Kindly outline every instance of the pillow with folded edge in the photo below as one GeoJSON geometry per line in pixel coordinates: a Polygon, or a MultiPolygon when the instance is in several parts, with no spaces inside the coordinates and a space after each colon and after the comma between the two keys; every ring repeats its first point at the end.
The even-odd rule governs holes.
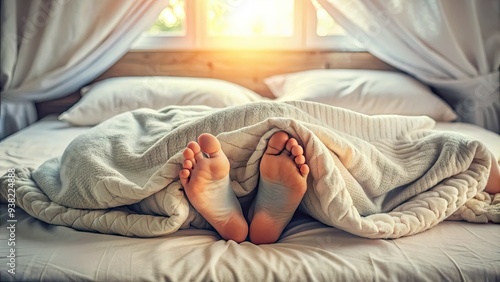
{"type": "Polygon", "coordinates": [[[344,108],[369,115],[386,114],[392,114],[416,116],[423,115],[428,116],[436,121],[447,122],[455,120],[458,116],[448,104],[432,92],[430,88],[413,78],[405,74],[391,71],[362,70],[336,69],[311,70],[277,75],[266,78],[264,82],[276,97],[276,101],[297,100],[303,100],[323,103],[344,108]]]}
{"type": "Polygon", "coordinates": [[[60,120],[79,126],[90,126],[98,124],[112,117],[121,113],[141,108],[160,109],[172,105],[204,105],[217,108],[221,108],[266,99],[251,90],[239,85],[223,80],[207,78],[156,76],[149,76],[145,77],[120,77],[106,79],[85,87],[81,89],[82,98],[71,108],[59,116],[60,120]]]}

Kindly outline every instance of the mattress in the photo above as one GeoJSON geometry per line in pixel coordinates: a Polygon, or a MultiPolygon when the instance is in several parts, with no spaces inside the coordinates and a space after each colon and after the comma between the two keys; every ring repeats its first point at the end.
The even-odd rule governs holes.
{"type": "MultiPolygon", "coordinates": [[[[303,214],[297,214],[287,227],[277,243],[268,245],[255,245],[249,242],[238,243],[222,240],[215,231],[196,229],[181,230],[168,236],[153,238],[134,238],[77,231],[71,228],[49,225],[31,217],[18,208],[15,213],[15,230],[9,228],[11,222],[2,206],[0,248],[1,281],[208,281],[411,281],[500,281],[500,226],[495,224],[476,224],[454,221],[446,221],[427,231],[410,237],[391,240],[377,240],[361,238],[322,224],[303,214]]],[[[0,173],[4,174],[9,168],[22,165],[36,167],[49,158],[61,155],[67,145],[88,127],[71,127],[53,117],[47,117],[24,130],[0,142],[0,173]]],[[[475,126],[461,123],[438,123],[436,129],[453,131],[479,139],[499,158],[500,154],[500,136],[475,126]]]]}

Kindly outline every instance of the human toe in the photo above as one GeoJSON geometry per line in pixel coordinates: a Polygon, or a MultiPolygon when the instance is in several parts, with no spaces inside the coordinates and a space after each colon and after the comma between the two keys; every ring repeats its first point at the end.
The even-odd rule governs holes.
{"type": "Polygon", "coordinates": [[[280,154],[286,146],[287,140],[289,140],[289,136],[286,132],[280,131],[281,132],[274,133],[271,137],[268,142],[268,145],[266,150],[266,154],[275,155],[280,154]]]}
{"type": "Polygon", "coordinates": [[[291,152],[293,148],[294,147],[299,145],[296,139],[292,137],[293,138],[289,138],[286,142],[286,149],[291,152]]]}
{"type": "Polygon", "coordinates": [[[293,145],[295,146],[292,146],[290,151],[292,154],[292,155],[297,157],[298,156],[303,155],[304,151],[302,147],[303,146],[297,145],[293,145]]]}
{"type": "Polygon", "coordinates": [[[193,168],[193,164],[192,160],[190,160],[186,159],[183,163],[183,167],[184,169],[188,169],[189,170],[193,168]]]}
{"type": "Polygon", "coordinates": [[[294,160],[297,165],[300,165],[305,164],[305,159],[304,155],[300,155],[296,157],[295,158],[294,160]]]}
{"type": "Polygon", "coordinates": [[[217,154],[221,151],[221,147],[220,143],[216,137],[211,134],[207,133],[206,133],[199,135],[198,139],[199,147],[200,145],[202,151],[208,155],[210,157],[212,157],[217,154]]]}
{"type": "Polygon", "coordinates": [[[310,170],[309,166],[306,164],[301,164],[299,170],[300,172],[303,177],[307,177],[308,173],[309,175],[310,170]]]}

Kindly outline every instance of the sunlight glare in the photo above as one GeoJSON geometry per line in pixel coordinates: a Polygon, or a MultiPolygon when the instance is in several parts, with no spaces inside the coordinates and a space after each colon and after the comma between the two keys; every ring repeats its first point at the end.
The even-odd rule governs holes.
{"type": "Polygon", "coordinates": [[[211,36],[243,36],[247,37],[258,36],[291,36],[293,33],[293,17],[294,9],[293,0],[275,0],[271,1],[265,0],[209,0],[209,8],[207,12],[208,26],[208,31],[211,36]]]}

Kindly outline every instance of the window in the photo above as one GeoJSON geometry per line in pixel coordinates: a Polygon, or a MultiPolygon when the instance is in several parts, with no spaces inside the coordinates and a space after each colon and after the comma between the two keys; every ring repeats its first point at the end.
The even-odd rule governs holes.
{"type": "Polygon", "coordinates": [[[282,36],[292,36],[294,31],[294,8],[293,1],[287,0],[276,0],[272,1],[266,0],[239,1],[229,0],[208,0],[207,15],[207,31],[210,36],[235,36],[239,37],[282,36]]]}
{"type": "Polygon", "coordinates": [[[135,43],[133,49],[233,49],[237,48],[264,49],[309,49],[362,50],[362,45],[347,34],[315,0],[171,0],[151,28],[142,35],[135,43]]]}
{"type": "Polygon", "coordinates": [[[170,0],[167,7],[163,10],[153,25],[145,34],[147,36],[164,36],[162,35],[170,36],[168,35],[184,36],[185,34],[186,19],[185,6],[184,0],[170,0]]]}

